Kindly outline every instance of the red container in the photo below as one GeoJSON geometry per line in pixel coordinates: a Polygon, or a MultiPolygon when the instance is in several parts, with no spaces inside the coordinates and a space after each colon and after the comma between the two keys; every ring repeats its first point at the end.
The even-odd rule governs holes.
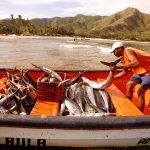
{"type": "MultiPolygon", "coordinates": [[[[47,72],[46,74],[45,72],[39,79],[38,83],[37,83],[38,99],[47,101],[58,102],[62,100],[63,99],[64,91],[64,85],[56,86],[58,85],[50,86],[51,85],[47,82],[42,82],[41,84],[41,79],[43,79],[43,78],[48,76],[47,72]]],[[[64,73],[58,72],[58,73],[64,81],[66,78],[66,77],[64,73]]]]}

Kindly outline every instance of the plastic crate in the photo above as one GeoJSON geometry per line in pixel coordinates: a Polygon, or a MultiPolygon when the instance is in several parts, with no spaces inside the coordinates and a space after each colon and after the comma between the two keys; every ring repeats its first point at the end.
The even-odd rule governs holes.
{"type": "MultiPolygon", "coordinates": [[[[56,86],[58,85],[50,86],[51,85],[47,82],[41,82],[41,78],[42,80],[43,78],[48,76],[47,72],[46,74],[45,72],[39,79],[39,81],[37,83],[37,89],[38,95],[38,99],[48,101],[57,102],[62,100],[63,99],[64,91],[64,85],[56,86]]],[[[64,81],[66,78],[64,73],[59,73],[58,71],[58,73],[62,78],[64,81]]]]}

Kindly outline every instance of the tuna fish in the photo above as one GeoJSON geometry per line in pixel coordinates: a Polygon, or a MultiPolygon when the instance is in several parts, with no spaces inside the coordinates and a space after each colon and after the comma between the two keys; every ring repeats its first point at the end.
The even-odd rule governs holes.
{"type": "Polygon", "coordinates": [[[4,97],[0,99],[0,103],[1,107],[4,103],[7,103],[12,100],[12,99],[18,91],[15,92],[9,95],[5,95],[4,97]]]}
{"type": "Polygon", "coordinates": [[[93,81],[85,77],[82,77],[83,81],[87,83],[89,85],[95,89],[105,89],[109,87],[112,83],[113,82],[114,72],[111,68],[111,66],[115,66],[116,64],[120,62],[121,58],[117,59],[116,61],[108,63],[108,62],[101,61],[101,64],[102,62],[105,66],[106,65],[110,67],[110,71],[108,77],[102,82],[93,81]]]}
{"type": "Polygon", "coordinates": [[[83,89],[81,84],[79,83],[76,89],[75,90],[75,98],[74,98],[76,103],[80,106],[81,111],[84,112],[85,110],[85,102],[86,104],[84,97],[84,89],[83,89]]]}
{"type": "Polygon", "coordinates": [[[92,109],[95,110],[95,112],[102,113],[103,111],[97,107],[96,102],[94,102],[95,101],[95,99],[93,99],[94,98],[94,93],[92,93],[92,91],[89,92],[87,89],[87,86],[85,86],[85,94],[84,95],[85,100],[87,103],[92,109]],[[92,96],[90,96],[90,93],[92,96]],[[90,96],[90,97],[89,96],[90,96]],[[94,101],[93,100],[94,100],[94,101]],[[93,101],[93,102],[92,101],[93,101]]]}
{"type": "Polygon", "coordinates": [[[112,84],[114,75],[113,71],[110,70],[110,72],[107,78],[107,79],[102,82],[99,82],[91,80],[85,77],[82,77],[83,81],[93,88],[96,89],[106,89],[107,88],[112,84]]]}
{"type": "Polygon", "coordinates": [[[67,107],[69,111],[72,115],[81,114],[82,112],[78,104],[73,101],[74,100],[68,99],[64,99],[65,106],[67,107]]]}
{"type": "Polygon", "coordinates": [[[117,114],[113,113],[105,113],[101,112],[103,113],[85,113],[74,115],[75,116],[79,116],[92,117],[90,116],[94,117],[98,117],[109,116],[115,116],[117,114]]]}
{"type": "Polygon", "coordinates": [[[36,64],[32,64],[33,66],[45,72],[50,75],[52,76],[50,77],[55,77],[60,83],[62,80],[62,79],[60,75],[54,71],[50,69],[43,66],[43,67],[35,65],[36,64]]]}
{"type": "Polygon", "coordinates": [[[110,107],[111,106],[111,102],[109,94],[104,90],[98,90],[100,94],[102,97],[101,102],[102,100],[104,104],[104,108],[107,112],[111,112],[112,111],[110,107]]]}
{"type": "Polygon", "coordinates": [[[66,108],[64,101],[65,100],[62,100],[59,111],[58,115],[61,116],[62,116],[65,110],[65,106],[66,108]]]}

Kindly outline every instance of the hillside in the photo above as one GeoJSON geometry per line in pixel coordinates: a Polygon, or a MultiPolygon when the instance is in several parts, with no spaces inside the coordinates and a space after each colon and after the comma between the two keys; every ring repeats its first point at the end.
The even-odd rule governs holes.
{"type": "Polygon", "coordinates": [[[136,9],[132,8],[128,8],[124,10],[110,16],[108,16],[99,21],[99,23],[95,27],[91,29],[90,33],[93,33],[99,37],[99,36],[104,37],[116,38],[117,37],[123,39],[133,39],[142,40],[146,39],[148,40],[150,33],[150,15],[145,14],[136,9]]]}
{"type": "MultiPolygon", "coordinates": [[[[37,18],[30,20],[20,20],[20,23],[17,23],[18,19],[8,19],[0,20],[0,30],[4,25],[10,28],[6,30],[9,32],[12,32],[12,27],[14,28],[15,25],[19,26],[19,31],[17,31],[18,34],[22,34],[26,32],[30,33],[31,35],[33,34],[44,35],[70,35],[74,36],[74,35],[90,37],[106,38],[125,39],[139,40],[146,41],[150,41],[150,14],[145,14],[141,12],[137,9],[130,7],[122,11],[116,13],[110,16],[88,16],[82,15],[80,14],[74,17],[66,17],[62,18],[58,17],[50,18],[43,18],[41,19],[37,18]],[[13,25],[12,20],[14,20],[14,24],[13,25]]],[[[16,31],[14,30],[13,30],[14,33],[16,31]]]]}
{"type": "MultiPolygon", "coordinates": [[[[150,40],[150,16],[149,14],[145,14],[141,12],[137,9],[129,7],[129,8],[114,14],[110,16],[90,16],[78,15],[74,17],[56,18],[47,19],[46,18],[47,22],[46,26],[61,26],[67,30],[68,29],[73,29],[75,34],[79,34],[91,37],[112,38],[126,39],[143,40],[150,40]]],[[[45,21],[42,19],[33,19],[35,20],[31,20],[33,24],[37,24],[37,22],[41,22],[40,24],[45,21]]]]}

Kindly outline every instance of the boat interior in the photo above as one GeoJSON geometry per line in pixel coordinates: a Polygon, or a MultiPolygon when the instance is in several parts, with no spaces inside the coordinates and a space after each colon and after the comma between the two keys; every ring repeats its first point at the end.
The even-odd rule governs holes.
{"type": "MultiPolygon", "coordinates": [[[[150,90],[147,90],[146,94],[145,95],[145,107],[144,112],[141,112],[138,108],[138,98],[137,91],[140,85],[136,85],[135,90],[134,88],[133,98],[131,102],[126,96],[126,84],[130,77],[132,73],[133,72],[129,72],[126,76],[116,79],[114,79],[113,84],[112,82],[111,86],[106,89],[109,94],[111,98],[111,100],[115,108],[116,116],[136,116],[149,115],[150,113],[150,90]]],[[[45,74],[41,71],[34,70],[30,70],[29,69],[28,74],[37,84],[38,97],[29,115],[40,115],[53,116],[57,116],[58,114],[59,109],[61,101],[61,95],[62,87],[55,89],[53,89],[52,93],[49,97],[45,94],[52,92],[47,89],[45,85],[39,84],[38,86],[39,79],[45,74]]],[[[99,82],[101,82],[106,79],[109,73],[109,71],[86,71],[83,75],[91,80],[95,80],[99,82]]],[[[0,92],[3,93],[4,91],[4,87],[6,86],[5,82],[7,79],[5,75],[4,77],[5,71],[6,70],[1,69],[0,74],[0,92]]],[[[79,71],[71,71],[65,70],[67,71],[57,71],[61,73],[66,73],[68,79],[69,78],[73,78],[78,75],[79,71]]]]}

